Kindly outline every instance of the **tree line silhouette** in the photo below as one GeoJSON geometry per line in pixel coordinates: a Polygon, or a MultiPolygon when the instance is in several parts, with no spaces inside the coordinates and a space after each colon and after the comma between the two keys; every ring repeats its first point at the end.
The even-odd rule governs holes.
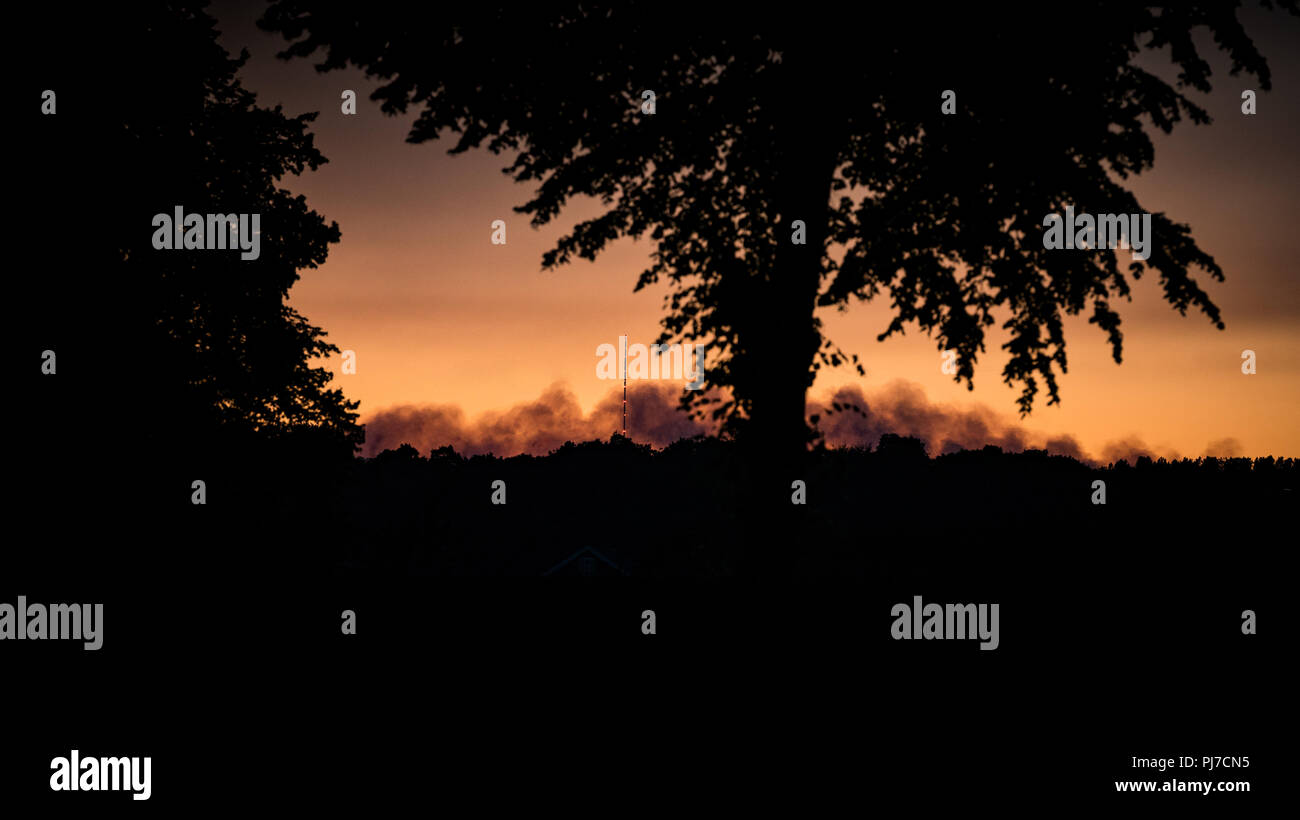
{"type": "MultiPolygon", "coordinates": [[[[423,455],[407,444],[355,462],[350,478],[340,487],[333,559],[339,571],[442,575],[539,575],[581,549],[592,548],[628,575],[653,578],[766,575],[847,578],[913,577],[1022,578],[1043,570],[1058,578],[1157,570],[1179,574],[1219,556],[1250,565],[1246,553],[1295,528],[1292,521],[1299,462],[1292,458],[1151,460],[1145,456],[1099,468],[1037,450],[1010,453],[993,446],[929,457],[920,439],[886,434],[876,447],[819,449],[811,453],[804,472],[786,477],[780,489],[795,525],[775,547],[771,562],[755,558],[761,543],[747,542],[744,518],[755,510],[742,475],[747,463],[737,442],[704,437],[681,440],[659,451],[615,435],[609,440],[567,444],[546,456],[462,456],[447,446],[423,455]],[[505,481],[504,505],[491,502],[496,481],[505,481]],[[1105,481],[1105,504],[1093,504],[1096,480],[1105,481]],[[795,479],[804,482],[806,504],[795,504],[795,479]]],[[[1235,572],[1226,562],[1214,570],[1221,577],[1235,572]]]]}

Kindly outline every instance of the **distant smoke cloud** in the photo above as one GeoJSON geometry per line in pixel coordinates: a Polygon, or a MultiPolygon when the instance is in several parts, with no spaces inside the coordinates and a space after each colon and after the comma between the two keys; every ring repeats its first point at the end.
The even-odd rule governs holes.
{"type": "Polygon", "coordinates": [[[1219,458],[1230,458],[1241,457],[1243,449],[1239,441],[1231,437],[1221,439],[1210,442],[1206,451],[1205,456],[1219,458]]]}
{"type": "Polygon", "coordinates": [[[1019,452],[1028,448],[1045,449],[1054,454],[1066,455],[1084,461],[1090,461],[1076,440],[1069,435],[1047,436],[1035,434],[1008,422],[1001,415],[982,405],[954,408],[931,403],[917,384],[895,380],[867,397],[858,386],[843,387],[821,402],[809,402],[809,413],[819,415],[819,426],[829,446],[875,446],[884,433],[915,437],[924,441],[931,456],[992,445],[1010,452],[1019,452]],[[855,406],[861,413],[848,409],[855,406]],[[843,408],[836,412],[835,404],[843,408]]]}
{"type": "MultiPolygon", "coordinates": [[[[524,453],[544,455],[570,441],[605,440],[622,429],[622,388],[610,392],[591,412],[585,416],[573,392],[558,383],[547,389],[538,399],[502,411],[485,413],[470,422],[460,408],[453,405],[399,406],[382,410],[365,420],[366,440],[361,454],[369,457],[407,442],[423,455],[448,444],[464,455],[491,453],[502,457],[524,453]]],[[[689,418],[676,407],[683,388],[678,384],[645,382],[629,385],[628,433],[635,441],[661,448],[676,440],[705,432],[710,428],[689,418]]]]}
{"type": "MultiPolygon", "coordinates": [[[[884,433],[915,437],[924,441],[931,456],[992,445],[1014,453],[1032,447],[1089,463],[1134,462],[1140,456],[1178,458],[1177,452],[1149,447],[1139,439],[1130,437],[1105,444],[1100,458],[1090,457],[1073,436],[1032,433],[984,405],[953,407],[930,403],[920,385],[896,380],[867,396],[858,386],[840,388],[828,397],[808,402],[808,415],[819,415],[818,426],[829,446],[876,446],[884,433]],[[858,406],[864,414],[845,410],[830,412],[835,404],[858,406]]],[[[614,389],[588,414],[584,414],[573,392],[558,383],[547,389],[538,399],[468,420],[461,409],[453,405],[397,406],[379,411],[366,419],[366,439],[362,455],[369,457],[407,442],[423,455],[448,444],[464,455],[491,453],[502,457],[525,453],[542,456],[570,441],[606,440],[622,428],[622,389],[614,389]]],[[[629,433],[633,440],[660,448],[682,438],[715,431],[714,425],[689,419],[677,406],[683,388],[674,383],[642,382],[629,385],[629,433]]],[[[1210,443],[1207,454],[1228,457],[1240,453],[1240,444],[1231,438],[1210,443]]]]}
{"type": "Polygon", "coordinates": [[[1103,446],[1101,463],[1109,463],[1124,460],[1132,464],[1136,463],[1137,459],[1144,456],[1154,461],[1162,457],[1170,460],[1174,460],[1180,457],[1177,452],[1167,448],[1153,448],[1146,445],[1141,439],[1134,437],[1127,437],[1120,440],[1110,442],[1103,446]]]}

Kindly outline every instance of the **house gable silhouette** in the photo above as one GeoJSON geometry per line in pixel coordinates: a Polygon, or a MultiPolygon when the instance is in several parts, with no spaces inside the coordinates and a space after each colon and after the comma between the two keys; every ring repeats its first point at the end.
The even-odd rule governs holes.
{"type": "Polygon", "coordinates": [[[628,575],[628,573],[607,557],[591,547],[583,547],[545,572],[543,576],[578,576],[583,577],[628,575]]]}

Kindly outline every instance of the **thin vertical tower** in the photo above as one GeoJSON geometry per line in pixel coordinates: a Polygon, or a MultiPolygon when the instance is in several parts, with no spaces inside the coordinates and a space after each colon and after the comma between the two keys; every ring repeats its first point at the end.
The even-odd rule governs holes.
{"type": "Polygon", "coordinates": [[[622,435],[627,438],[627,350],[630,337],[625,335],[624,340],[623,373],[623,426],[622,435]]]}

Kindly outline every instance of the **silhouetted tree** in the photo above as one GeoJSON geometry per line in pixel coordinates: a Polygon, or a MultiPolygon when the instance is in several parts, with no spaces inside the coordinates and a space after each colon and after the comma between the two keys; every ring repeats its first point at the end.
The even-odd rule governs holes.
{"type": "MultiPolygon", "coordinates": [[[[306,56],[325,48],[322,71],[354,63],[384,83],[372,96],[388,114],[420,109],[407,140],[418,143],[456,133],[452,154],[479,147],[518,153],[506,172],[537,185],[534,197],[516,210],[545,225],[575,196],[593,196],[609,207],[601,216],[578,224],[542,261],[547,269],[576,257],[592,258],[619,236],[651,236],[657,249],[637,289],[666,277],[674,286],[661,340],[713,340],[707,380],[732,389],[730,398],[684,397],[697,410],[715,400],[714,416],[786,452],[807,443],[804,396],[819,366],[841,364],[845,355],[824,337],[813,309],[889,293],[896,315],[881,339],[913,322],[958,354],[956,379],[971,382],[986,331],[1001,310],[1011,337],[1003,379],[1022,388],[1020,409],[1030,411],[1041,378],[1053,403],[1059,400],[1055,368],[1067,367],[1061,318],[1088,309],[1120,360],[1122,335],[1110,300],[1130,295],[1126,274],[1111,253],[1044,253],[1043,217],[1070,204],[1094,213],[1135,213],[1144,210],[1119,181],[1152,165],[1153,149],[1142,120],[1166,132],[1183,117],[1206,123],[1210,118],[1182,90],[1208,91],[1210,73],[1190,35],[1204,25],[1231,57],[1233,72],[1250,71],[1268,89],[1268,67],[1236,19],[1236,3],[1035,5],[1030,33],[979,4],[951,8],[927,3],[891,7],[892,19],[856,19],[844,5],[754,8],[708,19],[697,4],[570,2],[526,5],[351,3],[277,0],[260,23],[294,42],[280,56],[306,56]],[[1140,48],[1167,46],[1180,73],[1173,87],[1132,63],[1140,48]],[[941,113],[943,90],[957,90],[956,114],[941,113]],[[804,222],[807,244],[792,244],[794,221],[804,222]],[[642,113],[652,91],[656,113],[642,113]]],[[[1154,251],[1127,271],[1135,278],[1149,266],[1160,274],[1168,301],[1182,313],[1194,306],[1222,328],[1219,312],[1190,274],[1197,267],[1219,280],[1221,268],[1168,216],[1153,213],[1154,251]]]]}
{"type": "Polygon", "coordinates": [[[301,430],[317,442],[332,438],[350,453],[362,440],[354,403],[327,385],[332,375],[317,359],[337,351],[322,331],[285,303],[300,270],[321,265],[340,230],[279,184],[284,176],[314,169],[325,162],[307,128],[316,115],[286,116],[279,107],[263,109],[235,76],[248,54],[233,59],[218,42],[214,19],[195,2],[146,2],[57,22],[44,18],[32,27],[56,32],[39,56],[39,81],[59,91],[59,113],[40,122],[41,136],[72,150],[51,156],[46,172],[68,166],[67,177],[51,187],[41,207],[51,217],[62,202],[88,217],[81,225],[67,219],[54,221],[52,243],[73,260],[56,268],[58,298],[36,298],[43,344],[59,348],[85,414],[88,406],[135,448],[152,439],[161,451],[236,437],[260,441],[301,430]],[[259,214],[259,258],[244,260],[238,250],[155,249],[153,216],[172,215],[177,205],[187,214],[259,214]],[[68,162],[88,145],[93,151],[91,163],[68,162]]]}
{"type": "Polygon", "coordinates": [[[285,303],[300,270],[320,265],[339,230],[280,185],[285,176],[316,168],[323,160],[307,131],[313,116],[292,117],[258,105],[235,77],[242,60],[226,53],[202,2],[149,0],[124,6],[29,4],[14,8],[11,59],[23,89],[15,112],[12,186],[22,211],[23,245],[35,250],[10,279],[11,319],[4,330],[21,354],[15,393],[12,456],[24,476],[15,505],[44,526],[41,548],[10,553],[33,571],[142,578],[164,565],[181,577],[213,578],[252,557],[262,567],[320,547],[339,509],[333,502],[361,436],[353,403],[326,385],[331,375],[315,357],[334,351],[320,330],[285,303]],[[239,250],[166,250],[153,247],[155,214],[172,214],[178,205],[187,214],[260,214],[259,258],[242,261],[239,250]],[[57,354],[57,375],[42,373],[41,355],[47,349],[57,354]],[[190,503],[194,481],[205,482],[207,505],[190,503]],[[42,113],[43,91],[57,93],[57,113],[42,113]]]}

